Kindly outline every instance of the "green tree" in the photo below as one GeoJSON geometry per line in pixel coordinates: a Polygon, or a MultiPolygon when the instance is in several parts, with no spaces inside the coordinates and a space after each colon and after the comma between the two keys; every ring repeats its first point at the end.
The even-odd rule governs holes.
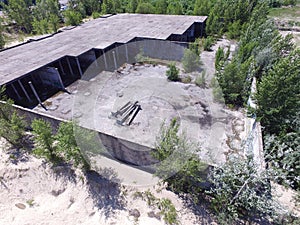
{"type": "Polygon", "coordinates": [[[155,12],[155,8],[151,3],[145,2],[140,2],[137,7],[136,12],[136,13],[145,14],[154,14],[155,12]]]}
{"type": "Polygon", "coordinates": [[[183,67],[186,73],[192,72],[198,69],[201,63],[200,64],[200,59],[199,55],[196,55],[193,51],[189,49],[185,49],[184,52],[184,54],[182,60],[183,67]]]}
{"type": "Polygon", "coordinates": [[[23,117],[19,116],[15,109],[13,107],[13,101],[9,99],[5,96],[5,88],[3,85],[0,89],[0,95],[1,99],[0,106],[0,136],[7,140],[9,143],[18,148],[23,147],[23,141],[25,134],[26,123],[25,122],[23,117]]]}
{"type": "Polygon", "coordinates": [[[58,158],[58,157],[56,153],[56,149],[54,145],[54,140],[55,140],[53,135],[52,132],[51,124],[41,119],[34,119],[32,122],[31,126],[33,130],[34,138],[34,148],[33,153],[38,156],[46,158],[48,161],[53,162],[57,162],[58,158]]]}
{"type": "Polygon", "coordinates": [[[231,157],[225,164],[218,168],[219,167],[214,168],[208,178],[212,188],[206,193],[211,196],[212,205],[220,222],[224,224],[234,224],[241,219],[250,223],[255,221],[261,223],[277,218],[278,212],[277,207],[270,195],[270,186],[269,182],[270,176],[265,172],[259,172],[258,168],[251,157],[246,159],[235,157],[231,157]]]}
{"type": "Polygon", "coordinates": [[[66,25],[70,25],[75,26],[79,25],[82,21],[82,17],[81,13],[76,11],[72,10],[69,9],[64,12],[65,21],[66,25]]]}
{"type": "Polygon", "coordinates": [[[166,74],[169,80],[174,81],[178,81],[179,79],[179,75],[178,77],[179,71],[176,67],[175,63],[172,63],[168,65],[168,71],[167,69],[166,74]]]}
{"type": "Polygon", "coordinates": [[[57,154],[61,154],[59,155],[67,162],[71,163],[76,167],[80,167],[86,170],[90,170],[90,166],[89,164],[82,154],[80,149],[77,144],[74,133],[74,127],[73,123],[69,122],[61,122],[59,126],[57,133],[55,136],[55,140],[57,141],[57,154]]]}
{"type": "Polygon", "coordinates": [[[198,150],[195,148],[194,144],[190,142],[184,134],[182,135],[179,134],[179,125],[177,119],[173,119],[168,126],[164,122],[161,127],[160,133],[157,138],[156,149],[151,155],[160,162],[156,169],[155,175],[167,182],[169,188],[178,193],[188,193],[197,196],[201,189],[201,184],[203,175],[203,171],[208,167],[204,163],[200,162],[198,155],[196,154],[198,150]]]}
{"type": "Polygon", "coordinates": [[[167,10],[168,4],[167,0],[157,0],[155,3],[155,13],[158,14],[166,14],[167,10]]]}
{"type": "Polygon", "coordinates": [[[58,0],[36,0],[36,5],[33,11],[33,20],[32,24],[33,28],[34,31],[39,34],[43,34],[51,32],[56,32],[58,28],[61,17],[60,19],[59,3],[58,0]]]}
{"type": "Polygon", "coordinates": [[[130,13],[135,13],[138,5],[138,0],[129,0],[128,5],[127,3],[126,11],[130,13]]]}
{"type": "Polygon", "coordinates": [[[212,9],[214,2],[215,1],[207,0],[196,0],[195,2],[193,14],[195,15],[204,16],[208,16],[210,12],[212,9]]]}
{"type": "Polygon", "coordinates": [[[16,26],[24,32],[29,34],[32,30],[32,16],[30,8],[32,5],[32,1],[30,0],[8,0],[8,4],[4,4],[4,2],[0,2],[3,8],[4,14],[8,17],[10,21],[16,23],[16,26]]]}
{"type": "Polygon", "coordinates": [[[181,2],[178,0],[171,0],[173,1],[169,1],[168,4],[167,10],[167,14],[177,15],[181,15],[183,14],[183,10],[181,2]]]}
{"type": "Polygon", "coordinates": [[[279,134],[281,132],[295,131],[295,128],[292,121],[299,119],[298,114],[300,107],[300,75],[300,50],[298,49],[291,53],[286,57],[280,59],[267,74],[264,75],[258,85],[256,97],[259,107],[257,111],[257,115],[269,133],[279,134]]]}

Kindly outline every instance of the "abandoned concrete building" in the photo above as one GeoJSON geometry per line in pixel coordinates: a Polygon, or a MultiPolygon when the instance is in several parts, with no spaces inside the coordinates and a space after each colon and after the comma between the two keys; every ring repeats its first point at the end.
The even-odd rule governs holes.
{"type": "MultiPolygon", "coordinates": [[[[48,106],[44,104],[49,98],[58,99],[59,104],[71,105],[71,100],[74,96],[72,85],[81,80],[91,81],[104,71],[113,72],[126,63],[134,63],[137,55],[142,51],[147,51],[154,59],[158,54],[162,59],[171,60],[180,60],[183,53],[182,48],[187,46],[187,43],[205,35],[205,22],[208,17],[202,16],[150,15],[142,14],[118,14],[103,17],[93,20],[76,27],[68,27],[55,34],[38,39],[33,39],[23,44],[0,51],[0,85],[6,85],[6,94],[13,99],[19,111],[31,119],[36,118],[43,118],[54,123],[71,119],[69,115],[75,117],[85,117],[84,124],[91,120],[91,114],[84,115],[80,112],[70,112],[73,106],[66,106],[56,114],[54,110],[47,110],[48,106]],[[180,47],[171,49],[170,44],[180,47]],[[148,40],[141,45],[137,44],[144,40],[148,40]]],[[[140,166],[148,165],[150,156],[149,152],[153,150],[153,146],[149,146],[107,132],[100,129],[97,134],[105,148],[110,150],[114,158],[140,166]]],[[[79,108],[85,108],[86,111],[90,111],[91,104],[83,98],[98,98],[85,90],[82,96],[82,101],[76,100],[81,104],[79,108]]],[[[93,89],[93,83],[84,83],[84,90],[93,89]]],[[[89,125],[79,124],[87,128],[92,129],[89,125]]],[[[127,102],[123,101],[119,108],[127,102]]],[[[124,134],[124,129],[119,131],[124,134]]],[[[140,110],[140,106],[134,109],[140,110]]],[[[108,115],[104,114],[107,120],[108,115]]]]}

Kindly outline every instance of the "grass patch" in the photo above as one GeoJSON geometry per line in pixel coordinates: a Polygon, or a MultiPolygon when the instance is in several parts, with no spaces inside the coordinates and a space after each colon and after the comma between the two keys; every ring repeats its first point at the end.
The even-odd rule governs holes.
{"type": "Polygon", "coordinates": [[[291,7],[278,8],[274,8],[270,9],[269,16],[274,17],[285,18],[300,17],[300,7],[298,4],[297,6],[291,7]]]}

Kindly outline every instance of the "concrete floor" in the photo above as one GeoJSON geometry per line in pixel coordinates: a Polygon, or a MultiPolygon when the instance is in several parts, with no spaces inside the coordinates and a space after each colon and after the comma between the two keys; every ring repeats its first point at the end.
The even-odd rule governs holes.
{"type": "MultiPolygon", "coordinates": [[[[44,103],[48,109],[47,113],[53,116],[69,120],[74,119],[82,126],[123,139],[151,147],[155,147],[156,139],[159,134],[162,123],[170,121],[174,117],[179,118],[181,132],[185,133],[189,140],[197,145],[201,150],[199,154],[202,159],[212,164],[218,164],[225,161],[227,153],[232,150],[228,143],[228,137],[233,135],[232,125],[234,117],[228,114],[226,110],[222,104],[217,103],[212,100],[212,90],[209,88],[201,88],[192,83],[185,84],[180,82],[172,82],[168,80],[165,74],[168,67],[161,65],[135,65],[125,64],[125,66],[117,72],[103,72],[88,81],[79,80],[66,88],[73,94],[59,93],[48,100],[44,103]],[[134,120],[131,126],[121,126],[117,124],[115,119],[109,118],[111,114],[129,101],[139,101],[142,109],[134,120]]],[[[34,109],[40,111],[45,111],[39,106],[34,109]]],[[[193,80],[196,74],[190,74],[193,80]]],[[[240,145],[239,142],[234,145],[240,145]]]]}

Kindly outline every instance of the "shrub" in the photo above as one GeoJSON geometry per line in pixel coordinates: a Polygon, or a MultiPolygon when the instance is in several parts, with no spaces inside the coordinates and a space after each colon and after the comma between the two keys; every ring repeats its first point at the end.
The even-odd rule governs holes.
{"type": "Polygon", "coordinates": [[[79,12],[71,10],[67,10],[64,12],[65,20],[66,25],[69,25],[76,26],[80,24],[82,20],[82,16],[79,12]]]}
{"type": "Polygon", "coordinates": [[[200,74],[202,75],[199,75],[196,77],[195,84],[200,87],[203,88],[206,86],[206,72],[204,71],[200,74]]]}
{"type": "Polygon", "coordinates": [[[211,51],[211,48],[214,42],[214,41],[213,37],[209,36],[203,40],[203,49],[206,51],[211,51]]]}
{"type": "Polygon", "coordinates": [[[183,67],[185,71],[185,72],[189,73],[190,72],[196,71],[199,67],[200,63],[200,57],[193,52],[193,51],[189,49],[185,49],[184,52],[184,54],[182,60],[183,67]]]}
{"type": "Polygon", "coordinates": [[[179,75],[178,77],[179,71],[176,67],[175,63],[170,63],[172,64],[168,65],[168,71],[167,69],[166,74],[169,80],[174,81],[178,81],[179,79],[179,75]]]}

